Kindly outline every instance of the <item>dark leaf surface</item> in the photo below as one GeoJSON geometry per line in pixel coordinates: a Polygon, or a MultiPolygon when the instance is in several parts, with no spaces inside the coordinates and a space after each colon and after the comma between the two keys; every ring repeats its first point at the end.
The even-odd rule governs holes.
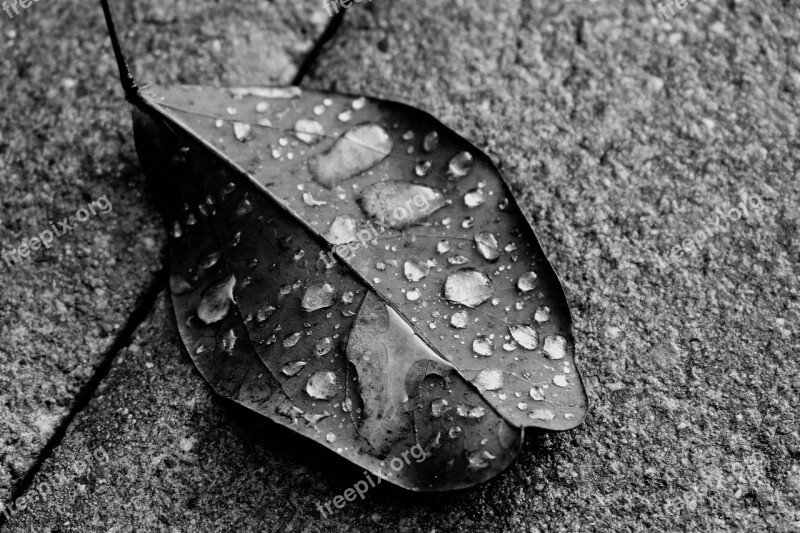
{"type": "MultiPolygon", "coordinates": [[[[556,430],[572,429],[583,420],[588,405],[576,365],[570,314],[559,280],[546,258],[530,226],[496,168],[485,155],[425,112],[393,102],[306,90],[295,87],[222,89],[191,87],[149,88],[144,95],[158,110],[249,177],[263,193],[290,214],[294,224],[328,241],[328,246],[304,250],[309,262],[346,269],[392,308],[438,357],[454,366],[510,424],[556,430]]],[[[396,369],[397,366],[360,368],[359,377],[396,369]]],[[[386,428],[396,422],[381,421],[386,428]]]]}
{"type": "Polygon", "coordinates": [[[134,109],[137,147],[147,174],[158,187],[171,237],[171,290],[181,337],[201,373],[215,391],[317,442],[380,477],[410,490],[462,489],[485,481],[508,467],[521,447],[522,431],[505,421],[457,370],[412,330],[407,321],[344,263],[328,263],[320,258],[326,243],[197,138],[170,121],[134,109]]]}

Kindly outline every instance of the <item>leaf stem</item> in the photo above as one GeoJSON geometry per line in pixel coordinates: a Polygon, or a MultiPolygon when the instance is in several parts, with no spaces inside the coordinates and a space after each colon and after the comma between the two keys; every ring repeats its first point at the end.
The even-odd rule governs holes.
{"type": "Polygon", "coordinates": [[[103,10],[107,26],[118,67],[121,84],[125,92],[127,99],[132,102],[139,98],[139,89],[122,51],[116,26],[109,5],[108,0],[100,0],[103,10]]]}

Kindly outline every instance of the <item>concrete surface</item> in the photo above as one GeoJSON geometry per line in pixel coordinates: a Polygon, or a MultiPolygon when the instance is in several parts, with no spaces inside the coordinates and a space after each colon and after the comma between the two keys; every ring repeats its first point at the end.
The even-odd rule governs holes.
{"type": "MultiPolygon", "coordinates": [[[[696,1],[666,23],[653,4],[640,2],[448,1],[377,1],[352,7],[344,26],[312,70],[307,85],[398,99],[430,111],[493,156],[518,193],[551,260],[563,278],[574,313],[580,365],[591,394],[591,412],[584,426],[567,434],[532,435],[518,461],[503,475],[484,486],[457,494],[418,497],[383,489],[323,520],[314,503],[331,499],[353,483],[360,472],[211,396],[180,346],[163,297],[130,346],[117,360],[87,409],[78,415],[52,458],[46,461],[32,486],[74,469],[77,461],[101,446],[110,459],[92,462],[88,473],[71,476],[52,496],[15,515],[8,531],[607,531],[800,531],[800,364],[798,360],[798,203],[800,196],[797,131],[800,88],[800,7],[789,3],[696,1]],[[749,214],[703,242],[688,261],[658,270],[662,255],[749,197],[749,214]]],[[[215,84],[217,76],[187,67],[187,58],[170,54],[162,68],[177,80],[215,84]]],[[[155,28],[128,37],[138,51],[152,50],[155,28]]]]}
{"type": "MultiPolygon", "coordinates": [[[[20,262],[0,260],[0,502],[9,500],[18,481],[36,464],[44,447],[68,420],[80,391],[85,389],[161,267],[160,251],[165,239],[135,155],[129,109],[123,100],[99,2],[34,3],[11,20],[0,10],[0,187],[3,196],[0,217],[0,249],[9,251],[64,219],[104,195],[109,201],[111,212],[98,214],[20,262]]],[[[327,14],[318,12],[315,2],[237,3],[235,12],[213,2],[181,2],[137,1],[132,7],[119,2],[118,25],[132,37],[125,40],[142,83],[250,83],[266,79],[285,84],[295,76],[297,68],[329,22],[327,14]]]]}

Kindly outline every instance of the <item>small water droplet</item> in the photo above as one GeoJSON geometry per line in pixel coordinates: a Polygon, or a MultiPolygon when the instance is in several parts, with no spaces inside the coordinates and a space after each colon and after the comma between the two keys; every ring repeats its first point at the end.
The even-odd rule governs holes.
{"type": "Polygon", "coordinates": [[[282,367],[281,372],[285,375],[290,377],[294,376],[299,373],[302,368],[306,366],[307,362],[300,360],[287,363],[282,367]]]}
{"type": "Polygon", "coordinates": [[[360,110],[364,108],[366,104],[366,99],[363,97],[359,97],[353,101],[351,105],[354,110],[360,110]]]}
{"type": "Polygon", "coordinates": [[[459,254],[448,257],[448,262],[453,265],[462,265],[468,262],[469,260],[468,258],[463,255],[459,254]]]}
{"type": "Polygon", "coordinates": [[[550,359],[558,360],[564,358],[566,354],[566,339],[559,335],[549,335],[545,337],[544,342],[543,351],[547,354],[550,359]]]}
{"type": "Polygon", "coordinates": [[[563,375],[557,375],[553,377],[553,384],[559,387],[567,387],[568,383],[567,378],[563,375]]]}
{"type": "Polygon", "coordinates": [[[493,341],[487,337],[483,336],[478,336],[473,342],[472,347],[474,352],[479,355],[486,357],[490,357],[493,353],[494,347],[493,341]]]}
{"type": "Polygon", "coordinates": [[[326,240],[332,244],[337,245],[345,244],[357,241],[357,228],[355,220],[351,217],[346,215],[342,215],[336,217],[329,228],[325,236],[326,240]]]}
{"type": "Polygon", "coordinates": [[[271,306],[267,306],[260,309],[256,312],[256,323],[262,324],[268,320],[272,315],[276,309],[271,306]]]}
{"type": "Polygon", "coordinates": [[[430,270],[430,266],[428,262],[414,258],[404,263],[404,274],[407,279],[412,282],[416,282],[428,275],[430,270]]]}
{"type": "Polygon", "coordinates": [[[478,188],[470,191],[465,194],[463,198],[465,205],[470,208],[474,208],[484,204],[486,200],[486,196],[483,188],[478,188]]]}
{"type": "Polygon", "coordinates": [[[437,418],[441,417],[444,413],[450,409],[448,401],[445,399],[436,399],[431,402],[431,415],[433,418],[437,418]]]}
{"type": "Polygon", "coordinates": [[[419,299],[421,295],[419,289],[415,288],[406,292],[406,296],[409,301],[415,301],[419,299]]]}
{"type": "Polygon", "coordinates": [[[385,271],[386,267],[386,264],[382,261],[378,261],[376,264],[375,268],[379,271],[385,271]]]}
{"type": "Polygon", "coordinates": [[[435,130],[431,130],[425,137],[423,141],[423,150],[428,153],[435,151],[438,146],[439,142],[439,135],[435,130]]]}
{"type": "Polygon", "coordinates": [[[172,233],[174,238],[177,239],[181,238],[182,234],[183,234],[182,229],[179,222],[175,220],[173,228],[173,233],[172,233]]]}
{"type": "Polygon", "coordinates": [[[454,328],[462,329],[466,328],[468,324],[469,316],[467,312],[462,310],[454,313],[451,317],[450,323],[454,328]]]}
{"type": "Polygon", "coordinates": [[[252,134],[252,129],[250,124],[241,122],[234,122],[233,127],[234,135],[237,140],[241,142],[246,142],[251,138],[252,134]]]}
{"type": "Polygon", "coordinates": [[[448,167],[448,174],[453,177],[460,178],[467,176],[473,168],[473,157],[469,152],[463,151],[453,156],[449,162],[448,167]]]}
{"type": "Polygon", "coordinates": [[[500,255],[499,247],[495,236],[493,233],[484,231],[475,234],[474,239],[478,250],[481,256],[488,261],[492,262],[497,260],[500,255]]]}
{"type": "Polygon", "coordinates": [[[252,212],[253,208],[252,204],[246,196],[244,196],[238,206],[235,212],[235,216],[239,217],[243,216],[252,212]]]}
{"type": "Polygon", "coordinates": [[[314,347],[314,352],[315,356],[319,357],[323,356],[327,354],[331,351],[333,346],[333,342],[332,338],[328,337],[324,337],[317,341],[314,347]]]}
{"type": "Polygon", "coordinates": [[[445,283],[444,294],[447,299],[452,302],[470,307],[476,307],[490,298],[494,291],[491,280],[482,272],[478,270],[469,268],[465,268],[458,271],[448,277],[445,283]]]}
{"type": "Polygon", "coordinates": [[[432,165],[430,161],[422,161],[417,163],[415,167],[415,174],[419,177],[424,177],[428,175],[431,171],[432,165]]]}
{"type": "Polygon", "coordinates": [[[198,267],[201,269],[207,269],[213,267],[218,261],[220,256],[220,252],[215,251],[207,254],[202,257],[199,262],[198,267]]]}
{"type": "Polygon", "coordinates": [[[529,393],[531,398],[535,400],[541,401],[545,399],[545,397],[544,392],[542,388],[538,386],[534,386],[530,389],[529,393]]]}
{"type": "Polygon", "coordinates": [[[306,392],[310,397],[321,400],[330,400],[337,394],[337,379],[335,374],[331,371],[319,370],[310,376],[306,384],[306,392]]]}
{"type": "Polygon", "coordinates": [[[222,351],[231,354],[235,346],[237,340],[238,340],[233,329],[230,329],[225,335],[222,340],[222,351]]]}
{"type": "Polygon", "coordinates": [[[301,332],[296,332],[284,338],[283,343],[283,348],[289,348],[295,346],[300,339],[302,334],[301,332]]]}
{"type": "Polygon", "coordinates": [[[470,452],[467,456],[469,468],[474,469],[483,469],[488,467],[495,458],[491,453],[485,450],[470,452]]]}
{"type": "Polygon", "coordinates": [[[494,369],[482,369],[473,381],[476,387],[481,391],[495,391],[501,389],[504,385],[504,377],[502,371],[494,369]]]}
{"type": "Polygon", "coordinates": [[[327,308],[333,305],[336,300],[336,292],[333,286],[328,283],[315,283],[308,287],[302,301],[302,307],[305,312],[312,312],[321,309],[327,308]]]}
{"type": "Polygon", "coordinates": [[[338,120],[343,123],[346,123],[353,119],[353,113],[349,110],[348,110],[341,112],[338,116],[338,120]]]}
{"type": "Polygon", "coordinates": [[[517,404],[517,408],[522,411],[523,411],[527,410],[529,406],[528,405],[526,402],[520,402],[517,404]]]}
{"type": "Polygon", "coordinates": [[[508,326],[509,331],[514,340],[520,345],[527,350],[534,350],[538,348],[539,339],[537,331],[529,325],[525,324],[514,325],[508,326]]]}
{"type": "Polygon", "coordinates": [[[298,139],[305,143],[310,145],[318,142],[324,137],[324,127],[318,121],[310,119],[300,119],[295,124],[293,133],[298,139]]]}
{"type": "Polygon", "coordinates": [[[226,110],[227,114],[232,116],[237,114],[238,112],[238,110],[234,107],[227,107],[226,110]]]}
{"type": "Polygon", "coordinates": [[[451,248],[449,242],[445,240],[441,240],[437,245],[437,251],[439,254],[443,254],[448,252],[451,248]]]}
{"type": "Polygon", "coordinates": [[[325,205],[328,203],[325,201],[319,201],[315,199],[312,194],[308,192],[304,192],[302,196],[303,200],[305,204],[310,207],[316,207],[325,205]]]}
{"type": "Polygon", "coordinates": [[[536,285],[538,280],[538,275],[534,272],[530,271],[525,273],[518,279],[517,286],[520,291],[524,292],[528,292],[534,289],[536,285]]]}
{"type": "Polygon", "coordinates": [[[258,113],[264,113],[268,111],[269,109],[269,103],[265,102],[258,102],[255,107],[255,111],[258,113]]]}
{"type": "Polygon", "coordinates": [[[517,348],[517,344],[512,341],[510,341],[503,344],[503,349],[506,351],[513,351],[517,348]]]}
{"type": "Polygon", "coordinates": [[[329,443],[334,443],[336,440],[336,435],[332,432],[330,432],[326,434],[326,441],[329,443]]]}
{"type": "Polygon", "coordinates": [[[465,229],[469,229],[473,227],[474,225],[474,218],[472,217],[466,217],[462,223],[461,226],[465,229]]]}
{"type": "Polygon", "coordinates": [[[536,310],[534,316],[535,321],[541,323],[547,322],[549,318],[550,310],[549,306],[539,306],[536,310]]]}
{"type": "Polygon", "coordinates": [[[348,292],[343,293],[341,298],[343,303],[348,304],[352,303],[354,299],[354,293],[351,291],[346,291],[348,292]]]}

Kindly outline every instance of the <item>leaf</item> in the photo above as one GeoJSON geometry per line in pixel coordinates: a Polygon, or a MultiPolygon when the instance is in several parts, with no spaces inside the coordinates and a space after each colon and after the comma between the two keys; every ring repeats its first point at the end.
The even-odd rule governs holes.
{"type": "Polygon", "coordinates": [[[342,264],[397,312],[427,345],[475,386],[502,417],[515,426],[564,431],[581,424],[587,409],[586,395],[576,366],[570,312],[559,281],[513,195],[488,157],[428,114],[400,103],[290,87],[215,89],[199,87],[155,87],[142,92],[143,101],[178,130],[203,141],[207,149],[239,171],[247,179],[314,237],[328,240],[321,261],[342,264]],[[487,388],[486,376],[496,377],[487,388]]]}
{"type": "Polygon", "coordinates": [[[430,491],[462,488],[486,481],[506,468],[514,459],[522,444],[522,432],[504,420],[449,363],[436,354],[373,290],[342,263],[328,265],[319,257],[325,246],[321,239],[195,136],[159,116],[133,108],[137,147],[147,175],[158,188],[171,238],[170,285],[180,335],[199,370],[215,391],[317,442],[381,478],[408,489],[430,491]]]}

